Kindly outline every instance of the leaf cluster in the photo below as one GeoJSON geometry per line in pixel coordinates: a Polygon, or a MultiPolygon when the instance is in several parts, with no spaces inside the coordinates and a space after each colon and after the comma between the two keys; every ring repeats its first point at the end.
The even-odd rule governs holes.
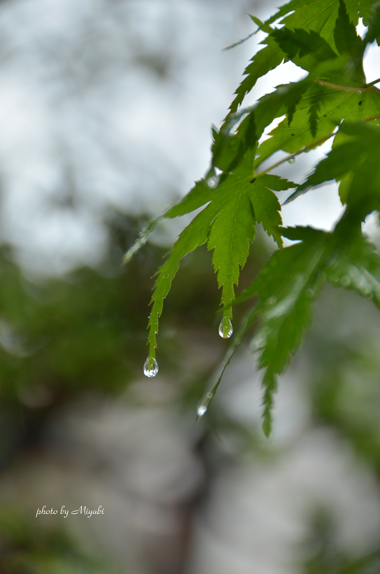
{"type": "MultiPolygon", "coordinates": [[[[224,362],[223,371],[251,323],[257,325],[251,345],[258,354],[258,365],[263,371],[264,432],[270,434],[273,397],[277,380],[298,348],[313,317],[313,304],[326,282],[351,290],[380,304],[380,264],[374,247],[362,233],[361,224],[370,213],[380,210],[380,93],[375,82],[367,83],[363,69],[363,56],[368,45],[378,41],[380,34],[380,4],[370,0],[291,0],[263,23],[252,15],[252,20],[266,36],[260,49],[249,63],[220,130],[213,128],[212,159],[207,175],[199,180],[185,197],[148,225],[125,256],[127,261],[143,243],[160,219],[177,217],[197,212],[190,224],[182,231],[161,268],[156,273],[149,324],[149,361],[155,362],[158,330],[164,302],[183,257],[205,243],[212,252],[212,262],[221,294],[222,318],[219,334],[226,339],[232,332],[233,305],[243,300],[251,299],[254,305],[235,338],[224,362]],[[288,228],[283,226],[278,194],[291,189],[287,202],[329,181],[338,181],[340,197],[346,208],[341,219],[330,233],[308,227],[288,228]],[[261,224],[268,236],[273,238],[278,247],[251,286],[236,299],[235,290],[255,237],[257,224],[261,224]],[[258,79],[290,60],[305,72],[299,81],[277,86],[274,91],[263,96],[251,107],[243,108],[244,98],[254,87],[258,79]],[[332,149],[300,184],[276,175],[276,168],[282,163],[318,147],[330,139],[332,149]],[[356,30],[360,17],[367,28],[362,38],[356,30]],[[279,122],[266,139],[261,137],[276,118],[279,122]],[[283,237],[297,243],[283,248],[283,237]]],[[[206,409],[220,381],[206,398],[206,409]]]]}

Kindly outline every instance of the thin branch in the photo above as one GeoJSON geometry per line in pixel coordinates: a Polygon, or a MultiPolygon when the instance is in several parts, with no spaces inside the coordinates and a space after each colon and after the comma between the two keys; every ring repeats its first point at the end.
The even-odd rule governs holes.
{"type": "Polygon", "coordinates": [[[196,419],[202,417],[206,412],[211,404],[221,382],[226,369],[230,363],[234,355],[237,348],[240,344],[249,328],[251,326],[257,315],[257,308],[253,307],[244,317],[240,327],[226,353],[224,357],[222,370],[216,383],[209,392],[204,395],[199,404],[198,407],[196,419]]]}

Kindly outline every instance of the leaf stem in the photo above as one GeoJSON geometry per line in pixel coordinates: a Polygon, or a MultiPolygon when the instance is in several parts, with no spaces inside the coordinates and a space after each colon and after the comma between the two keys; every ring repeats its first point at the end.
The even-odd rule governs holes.
{"type": "MultiPolygon", "coordinates": [[[[298,155],[305,152],[309,151],[314,148],[322,144],[336,134],[336,128],[331,133],[324,137],[302,148],[296,152],[287,155],[264,170],[256,173],[255,176],[256,178],[264,175],[286,162],[294,158],[298,155]]],[[[364,119],[361,123],[368,123],[368,122],[380,119],[380,114],[364,119]]]]}
{"type": "MultiPolygon", "coordinates": [[[[372,92],[379,93],[379,92],[378,88],[372,87],[372,83],[370,84],[366,84],[366,85],[362,87],[358,87],[344,86],[326,81],[324,80],[317,80],[317,84],[318,83],[323,86],[330,87],[337,90],[344,91],[359,93],[366,92],[372,92]]],[[[377,82],[380,81],[380,80],[377,80],[377,82]]]]}
{"type": "Polygon", "coordinates": [[[239,330],[235,336],[230,346],[227,351],[223,360],[223,365],[221,373],[215,385],[214,385],[209,393],[209,400],[208,405],[210,405],[215,395],[220,384],[226,369],[235,353],[236,349],[240,344],[250,326],[256,317],[257,313],[257,309],[255,305],[244,317],[239,330]]]}
{"type": "MultiPolygon", "coordinates": [[[[256,173],[255,176],[256,178],[264,175],[271,171],[280,165],[294,158],[298,155],[302,153],[306,152],[322,144],[330,139],[337,132],[335,127],[334,130],[329,134],[307,146],[305,146],[296,152],[289,154],[280,160],[270,166],[264,170],[256,173]]],[[[369,119],[374,119],[373,117],[369,119]]]]}
{"type": "Polygon", "coordinates": [[[375,80],[366,84],[366,87],[370,86],[375,85],[375,84],[380,82],[380,78],[379,78],[375,80]]]}
{"type": "Polygon", "coordinates": [[[363,120],[362,119],[362,123],[365,123],[379,119],[380,119],[380,115],[376,115],[371,117],[370,117],[363,120]]]}
{"type": "Polygon", "coordinates": [[[236,47],[241,44],[245,42],[260,31],[260,30],[259,26],[257,29],[246,37],[234,43],[223,48],[223,51],[226,51],[236,47]]]}
{"type": "Polygon", "coordinates": [[[164,212],[155,218],[148,221],[148,222],[139,234],[137,238],[133,244],[122,257],[122,264],[124,265],[128,264],[137,252],[146,244],[149,237],[156,227],[159,222],[164,218],[169,209],[166,209],[164,212]]]}

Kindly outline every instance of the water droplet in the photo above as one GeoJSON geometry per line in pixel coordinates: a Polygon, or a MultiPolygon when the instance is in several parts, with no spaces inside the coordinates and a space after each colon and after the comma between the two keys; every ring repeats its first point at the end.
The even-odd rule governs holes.
{"type": "Polygon", "coordinates": [[[233,332],[233,328],[231,320],[227,317],[224,317],[221,322],[219,326],[219,330],[218,330],[220,337],[225,338],[229,338],[232,336],[233,332]]]}
{"type": "Polygon", "coordinates": [[[202,399],[199,404],[197,408],[197,417],[199,418],[203,416],[207,411],[210,403],[213,397],[213,395],[211,392],[207,392],[202,399]]]}
{"type": "Polygon", "coordinates": [[[220,180],[219,176],[216,175],[211,177],[207,180],[207,184],[209,188],[214,189],[218,186],[220,180]]]}
{"type": "Polygon", "coordinates": [[[272,304],[276,303],[277,299],[276,297],[272,296],[267,299],[267,304],[270,305],[274,305],[272,304]]]}
{"type": "Polygon", "coordinates": [[[306,297],[311,298],[313,297],[315,293],[313,289],[311,288],[307,288],[309,289],[306,289],[305,293],[306,297]]]}
{"type": "Polygon", "coordinates": [[[145,362],[144,365],[143,369],[144,375],[150,378],[156,376],[159,370],[158,364],[155,358],[151,357],[148,357],[145,362]]]}
{"type": "Polygon", "coordinates": [[[207,407],[204,405],[200,405],[197,410],[197,415],[198,417],[202,417],[207,411],[207,407]]]}
{"type": "Polygon", "coordinates": [[[350,280],[348,276],[343,276],[340,281],[341,285],[346,287],[350,285],[350,280]]]}
{"type": "Polygon", "coordinates": [[[287,160],[289,164],[294,164],[296,160],[295,157],[292,157],[287,160]]]}

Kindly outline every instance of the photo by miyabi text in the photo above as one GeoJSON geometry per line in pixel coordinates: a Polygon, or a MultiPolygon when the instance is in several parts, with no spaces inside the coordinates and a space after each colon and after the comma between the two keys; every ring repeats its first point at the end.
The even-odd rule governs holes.
{"type": "Polygon", "coordinates": [[[61,506],[60,510],[52,508],[48,508],[44,504],[43,507],[37,509],[36,514],[36,518],[41,515],[61,515],[66,519],[70,514],[75,515],[84,514],[87,518],[91,518],[94,515],[104,515],[104,508],[100,505],[96,510],[92,510],[85,506],[80,506],[79,508],[72,510],[66,509],[65,505],[61,506]]]}

